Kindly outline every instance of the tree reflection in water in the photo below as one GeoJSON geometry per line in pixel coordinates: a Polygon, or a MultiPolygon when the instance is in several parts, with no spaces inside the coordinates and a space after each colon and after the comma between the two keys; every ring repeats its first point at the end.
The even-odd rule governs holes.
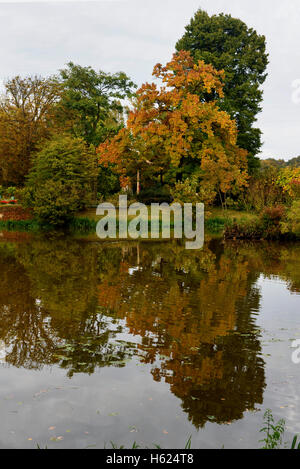
{"type": "Polygon", "coordinates": [[[213,239],[200,251],[187,251],[178,243],[124,243],[106,244],[59,238],[39,239],[15,243],[1,242],[0,247],[1,286],[0,291],[0,341],[5,344],[6,364],[33,369],[54,365],[65,368],[69,376],[79,372],[92,373],[99,367],[123,367],[134,357],[141,362],[149,365],[154,380],[168,383],[172,393],[182,401],[182,407],[196,427],[203,426],[208,420],[223,423],[241,418],[246,409],[253,409],[262,402],[265,385],[264,362],[261,353],[260,336],[256,324],[256,316],[260,308],[260,294],[256,284],[260,275],[282,277],[292,291],[300,292],[300,278],[295,259],[299,258],[300,247],[269,244],[224,244],[213,239]]]}

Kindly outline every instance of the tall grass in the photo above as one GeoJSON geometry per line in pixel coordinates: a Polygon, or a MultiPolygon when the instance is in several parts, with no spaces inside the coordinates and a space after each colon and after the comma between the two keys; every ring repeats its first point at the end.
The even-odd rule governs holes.
{"type": "Polygon", "coordinates": [[[72,219],[69,225],[69,228],[71,232],[78,233],[89,233],[94,232],[96,231],[97,221],[89,218],[77,218],[77,217],[72,219]]]}
{"type": "Polygon", "coordinates": [[[4,221],[0,220],[0,230],[15,231],[26,231],[24,232],[40,231],[41,227],[39,223],[35,220],[10,220],[4,221]]]}
{"type": "Polygon", "coordinates": [[[218,233],[222,232],[225,228],[227,221],[227,219],[222,217],[216,216],[215,217],[207,218],[209,219],[205,220],[205,229],[210,232],[213,233],[218,233]]]}
{"type": "MultiPolygon", "coordinates": [[[[69,223],[69,228],[71,232],[79,233],[83,233],[87,234],[92,232],[96,232],[96,227],[99,220],[92,219],[83,217],[76,217],[69,223]]],[[[161,232],[163,225],[163,224],[162,220],[159,220],[159,228],[161,232]]],[[[170,222],[170,229],[172,230],[174,227],[174,222],[172,219],[170,222]]],[[[148,220],[148,229],[150,233],[151,231],[151,222],[152,221],[148,220]]],[[[117,218],[116,223],[116,227],[118,233],[119,227],[119,221],[117,218]]],[[[131,220],[130,221],[129,219],[127,224],[128,226],[131,220]]]]}

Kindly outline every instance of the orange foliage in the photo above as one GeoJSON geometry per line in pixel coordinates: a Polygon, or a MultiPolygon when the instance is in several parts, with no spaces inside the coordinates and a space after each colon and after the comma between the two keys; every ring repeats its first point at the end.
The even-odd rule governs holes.
{"type": "Polygon", "coordinates": [[[234,186],[241,187],[247,185],[247,152],[237,147],[237,125],[226,112],[220,110],[216,103],[216,98],[223,97],[223,84],[224,72],[216,70],[202,61],[195,65],[189,52],[181,51],[164,67],[160,63],[154,67],[153,75],[162,81],[162,85],[159,89],[155,83],[145,83],[138,91],[134,108],[129,115],[126,128],[122,129],[113,139],[100,145],[98,151],[100,164],[106,165],[113,164],[120,175],[133,176],[138,169],[156,172],[166,171],[172,166],[176,168],[183,164],[186,157],[198,160],[205,184],[217,192],[225,193],[234,186]]]}

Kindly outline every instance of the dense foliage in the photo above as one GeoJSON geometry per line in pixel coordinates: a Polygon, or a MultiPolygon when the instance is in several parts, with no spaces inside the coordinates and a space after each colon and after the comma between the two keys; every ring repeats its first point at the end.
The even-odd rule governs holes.
{"type": "Polygon", "coordinates": [[[62,225],[71,219],[78,210],[85,208],[90,201],[92,196],[92,174],[96,179],[96,164],[94,152],[88,148],[84,141],[67,136],[57,137],[47,143],[40,152],[37,153],[33,166],[29,174],[25,188],[22,192],[22,198],[25,206],[33,209],[34,215],[40,222],[44,222],[53,225],[62,225]]]}
{"type": "Polygon", "coordinates": [[[136,86],[125,72],[109,73],[69,62],[55,77],[13,77],[4,83],[4,93],[0,100],[0,202],[1,206],[20,203],[20,190],[23,204],[30,207],[38,220],[53,224],[64,224],[70,221],[76,212],[92,202],[107,200],[116,201],[120,192],[147,204],[154,202],[203,202],[208,206],[215,205],[257,214],[257,221],[230,228],[232,236],[264,237],[299,233],[300,156],[287,161],[270,158],[260,162],[257,157],[261,147],[261,131],[254,126],[262,103],[261,85],[265,82],[268,59],[265,39],[239,19],[223,14],[210,16],[200,9],[187,25],[185,33],[176,45],[176,52],[165,66],[158,63],[153,70],[154,83],[145,82],[135,93],[136,86]],[[280,221],[272,216],[279,211],[281,215],[280,221]]]}
{"type": "Polygon", "coordinates": [[[32,162],[32,156],[41,141],[48,138],[57,131],[53,117],[53,111],[56,103],[59,99],[62,90],[60,84],[55,80],[51,78],[30,77],[24,78],[17,76],[5,82],[5,94],[0,103],[0,179],[6,186],[11,184],[21,186],[24,184],[25,178],[31,168],[32,162]]]}
{"type": "Polygon", "coordinates": [[[71,62],[67,64],[67,68],[60,71],[60,81],[62,82],[63,92],[58,108],[58,116],[65,126],[66,122],[72,134],[77,137],[81,137],[89,144],[97,145],[122,127],[124,123],[123,114],[123,107],[120,100],[132,97],[132,93],[135,86],[134,84],[125,73],[121,72],[114,74],[107,73],[103,71],[96,71],[90,67],[82,67],[71,62]]]}
{"type": "Polygon", "coordinates": [[[236,120],[239,132],[237,144],[248,151],[249,173],[259,166],[259,161],[256,157],[260,150],[262,144],[261,139],[261,131],[253,126],[257,119],[257,114],[261,111],[262,91],[260,87],[266,79],[266,69],[268,62],[268,55],[266,51],[266,41],[264,36],[258,35],[256,31],[249,27],[242,21],[225,14],[209,16],[205,11],[199,10],[191,20],[190,24],[186,28],[186,32],[176,45],[176,49],[190,51],[194,58],[196,63],[201,60],[208,64],[212,64],[216,69],[225,71],[225,78],[224,97],[218,101],[222,109],[229,113],[232,118],[236,120]]]}
{"type": "Polygon", "coordinates": [[[228,191],[237,191],[247,184],[247,166],[246,151],[241,149],[236,145],[237,131],[235,123],[226,112],[220,110],[214,101],[205,98],[212,94],[223,97],[222,72],[217,72],[212,66],[200,61],[195,65],[190,53],[182,51],[175,56],[164,68],[160,63],[154,67],[153,75],[162,81],[160,89],[155,83],[143,85],[138,91],[134,108],[129,114],[127,125],[112,139],[100,145],[98,151],[101,164],[113,164],[127,186],[131,182],[129,178],[135,178],[136,172],[140,173],[145,184],[163,172],[172,184],[171,175],[187,174],[189,170],[199,175],[198,183],[203,202],[212,203],[218,194],[222,205],[228,191]]]}

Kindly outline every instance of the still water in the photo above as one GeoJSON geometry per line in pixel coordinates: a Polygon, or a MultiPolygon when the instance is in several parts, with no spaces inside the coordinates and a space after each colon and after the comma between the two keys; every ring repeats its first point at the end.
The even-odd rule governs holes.
{"type": "Polygon", "coordinates": [[[179,243],[105,243],[56,237],[47,239],[12,233],[2,233],[0,240],[0,448],[96,448],[111,447],[111,441],[118,445],[132,446],[134,440],[142,447],[158,445],[164,448],[182,448],[191,434],[193,448],[260,448],[263,413],[269,407],[276,419],[285,418],[287,425],[286,439],[300,431],[300,366],[292,362],[292,341],[300,338],[300,245],[227,243],[214,239],[208,240],[201,251],[187,251],[179,243]]]}

